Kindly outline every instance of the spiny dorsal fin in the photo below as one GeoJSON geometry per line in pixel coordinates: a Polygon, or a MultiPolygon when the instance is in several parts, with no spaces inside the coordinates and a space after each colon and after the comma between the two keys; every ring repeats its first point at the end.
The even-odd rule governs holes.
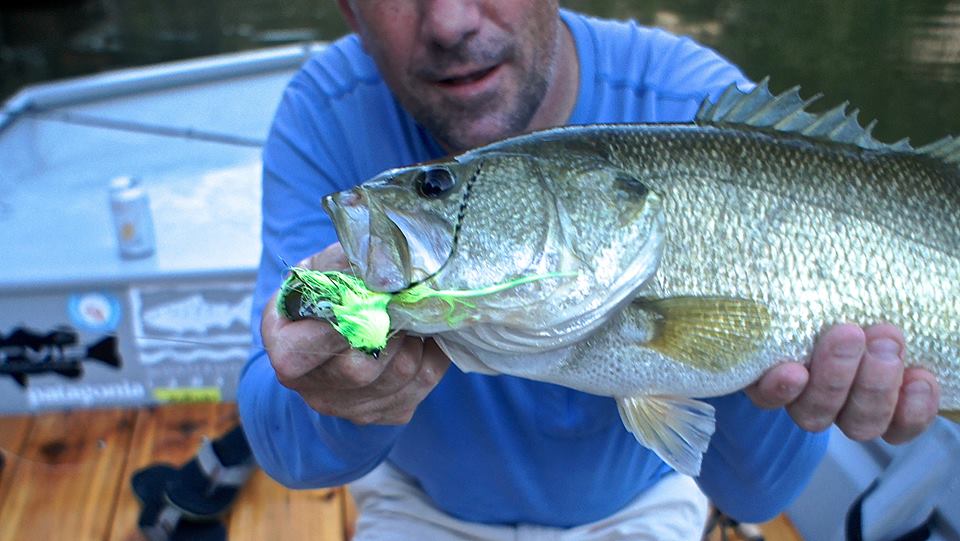
{"type": "MultiPolygon", "coordinates": [[[[872,136],[875,121],[863,128],[858,121],[859,110],[847,111],[848,103],[844,103],[824,113],[814,114],[805,111],[808,106],[821,97],[820,93],[804,101],[799,94],[799,87],[794,87],[776,96],[771,93],[768,86],[769,78],[765,78],[748,94],[740,90],[735,83],[730,85],[715,102],[705,100],[698,111],[695,121],[702,125],[736,124],[787,132],[822,140],[855,145],[867,150],[881,150],[914,151],[906,138],[890,145],[879,141],[872,136]]],[[[949,144],[951,158],[945,157],[947,161],[960,161],[960,143],[949,144]]]]}
{"type": "Polygon", "coordinates": [[[948,163],[956,164],[960,165],[960,137],[946,136],[946,137],[917,149],[918,153],[926,154],[932,157],[940,159],[948,163]]]}

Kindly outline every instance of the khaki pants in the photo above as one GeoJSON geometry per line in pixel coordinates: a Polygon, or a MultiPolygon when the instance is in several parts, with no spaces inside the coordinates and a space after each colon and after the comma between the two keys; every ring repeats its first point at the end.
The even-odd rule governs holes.
{"type": "Polygon", "coordinates": [[[466,540],[489,541],[553,540],[572,541],[609,541],[620,540],[643,541],[701,541],[708,512],[708,501],[691,478],[677,473],[667,476],[616,513],[599,521],[568,529],[532,525],[502,526],[465,522],[444,513],[431,504],[426,495],[403,474],[386,462],[349,487],[356,500],[359,516],[355,541],[405,540],[456,541],[466,540]]]}

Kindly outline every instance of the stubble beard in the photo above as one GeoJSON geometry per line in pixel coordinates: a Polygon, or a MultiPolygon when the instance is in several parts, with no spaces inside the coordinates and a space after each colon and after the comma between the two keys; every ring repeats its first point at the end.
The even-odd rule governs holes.
{"type": "Polygon", "coordinates": [[[449,103],[436,106],[417,104],[411,113],[442,146],[451,151],[463,151],[490,143],[510,136],[519,134],[526,130],[545,96],[548,82],[543,73],[530,74],[512,98],[499,93],[478,106],[469,108],[449,103]]]}
{"type": "MultiPolygon", "coordinates": [[[[547,92],[549,83],[556,69],[556,35],[552,35],[546,50],[538,48],[533,51],[532,57],[524,61],[505,64],[500,68],[523,66],[513,80],[516,84],[484,99],[478,103],[464,104],[441,97],[435,100],[422,100],[412,99],[405,106],[415,119],[448,151],[459,152],[487,144],[526,131],[542,103],[547,92]]],[[[511,58],[516,61],[515,50],[498,55],[502,58],[511,58]]],[[[495,55],[478,53],[481,58],[495,55]]]]}

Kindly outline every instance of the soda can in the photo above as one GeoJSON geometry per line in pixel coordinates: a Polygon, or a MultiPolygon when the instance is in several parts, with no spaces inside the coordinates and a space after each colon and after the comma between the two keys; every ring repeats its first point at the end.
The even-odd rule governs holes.
{"type": "Polygon", "coordinates": [[[153,223],[148,194],[137,178],[126,176],[113,178],[110,184],[110,204],[120,256],[127,258],[141,258],[153,254],[155,250],[155,241],[153,223]]]}

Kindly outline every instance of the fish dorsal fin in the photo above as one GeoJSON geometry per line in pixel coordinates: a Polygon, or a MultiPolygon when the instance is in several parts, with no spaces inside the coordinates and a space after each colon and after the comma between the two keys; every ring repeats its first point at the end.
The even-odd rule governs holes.
{"type": "Polygon", "coordinates": [[[917,149],[917,152],[939,159],[951,164],[960,165],[960,137],[946,136],[946,137],[917,149]]]}
{"type": "MultiPolygon", "coordinates": [[[[735,83],[727,87],[716,101],[704,100],[695,118],[696,123],[702,125],[737,125],[776,130],[785,133],[793,133],[820,140],[853,145],[869,150],[914,151],[907,138],[891,144],[880,142],[871,135],[877,121],[871,122],[864,128],[858,120],[859,110],[847,111],[848,103],[844,103],[824,113],[816,114],[806,112],[806,108],[821,97],[820,93],[806,100],[800,98],[799,87],[794,87],[778,95],[772,95],[768,85],[769,78],[764,78],[751,92],[742,92],[735,83]]],[[[953,140],[952,153],[955,160],[960,160],[960,146],[953,140]]]]}

